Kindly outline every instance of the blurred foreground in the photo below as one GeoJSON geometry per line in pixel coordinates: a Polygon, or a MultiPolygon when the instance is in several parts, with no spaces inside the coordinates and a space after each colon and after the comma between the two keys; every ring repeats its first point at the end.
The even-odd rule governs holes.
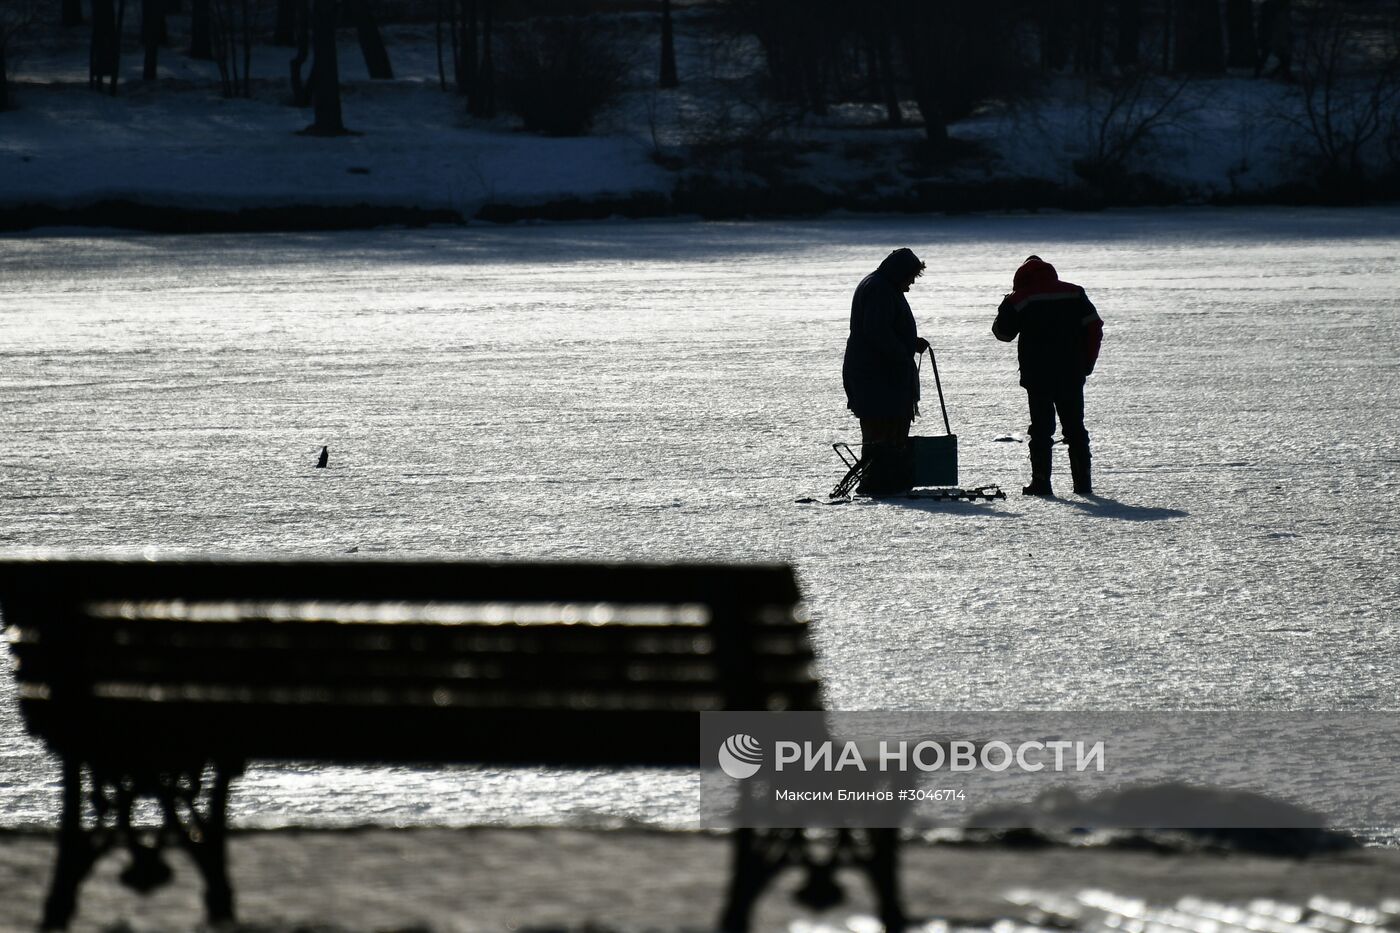
{"type": "MultiPolygon", "coordinates": [[[[718,913],[728,867],[729,843],[719,835],[647,831],[370,829],[345,831],[235,833],[230,850],[242,929],[264,931],[706,930],[718,913]]],[[[907,845],[902,875],[909,908],[923,930],[975,929],[1011,933],[1048,929],[1231,933],[1248,929],[1282,933],[1357,933],[1400,928],[1400,850],[1371,849],[1300,859],[1236,854],[1176,853],[1059,847],[1036,849],[907,845]]],[[[175,883],[146,899],[127,890],[116,881],[126,856],[104,858],[86,888],[75,930],[183,931],[200,928],[202,913],[197,873],[182,857],[174,855],[175,883]]],[[[49,875],[54,841],[48,834],[0,833],[0,930],[34,929],[49,875]]],[[[876,930],[869,893],[856,878],[844,879],[849,901],[826,914],[812,914],[795,904],[790,895],[803,879],[790,872],[758,906],[756,930],[876,930]]]]}

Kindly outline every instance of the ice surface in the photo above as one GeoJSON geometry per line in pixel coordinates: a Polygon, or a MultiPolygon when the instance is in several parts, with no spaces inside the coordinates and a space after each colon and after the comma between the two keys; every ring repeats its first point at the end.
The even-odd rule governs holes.
{"type": "MultiPolygon", "coordinates": [[[[1400,476],[1400,210],[1275,209],[712,224],[669,222],[313,235],[166,237],[43,234],[0,238],[0,429],[0,546],[141,547],[512,558],[783,559],[799,568],[830,706],[841,709],[1396,709],[1400,697],[1395,568],[1400,476]],[[1087,392],[1100,499],[1071,497],[1058,450],[1061,500],[800,506],[797,497],[824,494],[842,473],[829,442],[859,439],[841,392],[839,371],[851,290],[892,246],[911,245],[930,265],[909,298],[938,355],[966,485],[1020,486],[1025,447],[996,439],[1026,429],[1013,349],[992,339],[988,326],[1017,262],[1036,251],[1088,289],[1106,321],[1103,356],[1087,392]],[[330,469],[313,468],[322,444],[330,446],[330,469]]],[[[256,769],[236,791],[237,823],[686,822],[694,786],[689,777],[256,769]]],[[[56,811],[52,763],[21,733],[7,670],[0,682],[0,825],[49,823],[56,811]]],[[[939,434],[936,414],[915,429],[939,434]]]]}

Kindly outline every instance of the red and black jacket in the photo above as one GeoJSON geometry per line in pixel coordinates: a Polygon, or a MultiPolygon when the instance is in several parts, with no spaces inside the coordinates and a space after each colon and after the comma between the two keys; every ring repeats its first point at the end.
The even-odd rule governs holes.
{"type": "Polygon", "coordinates": [[[1031,389],[1046,389],[1065,384],[1081,384],[1094,368],[1101,344],[1103,325],[1096,309],[1080,286],[1060,281],[1052,265],[1033,255],[1017,269],[1013,282],[1014,291],[1003,299],[992,328],[993,334],[1000,340],[1009,342],[1019,337],[1018,350],[1022,386],[1031,389]]]}

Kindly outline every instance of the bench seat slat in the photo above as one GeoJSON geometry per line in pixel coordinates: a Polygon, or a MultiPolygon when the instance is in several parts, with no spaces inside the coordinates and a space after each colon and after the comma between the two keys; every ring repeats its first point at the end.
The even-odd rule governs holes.
{"type": "Polygon", "coordinates": [[[744,604],[795,605],[800,597],[791,569],[781,565],[569,563],[564,562],[500,563],[421,560],[411,562],[366,558],[330,561],[316,558],[265,559],[178,557],[149,560],[142,557],[75,558],[61,555],[50,560],[42,556],[0,559],[0,592],[64,599],[77,590],[90,599],[165,599],[175,597],[204,600],[315,599],[392,602],[404,599],[458,601],[465,598],[525,602],[548,600],[578,603],[654,604],[714,604],[741,593],[744,604]]]}
{"type": "Polygon", "coordinates": [[[170,709],[141,704],[109,703],[93,709],[86,729],[75,730],[70,721],[55,717],[50,723],[47,709],[25,709],[26,715],[57,752],[78,748],[89,762],[128,761],[147,767],[165,762],[211,760],[236,761],[268,760],[429,763],[483,763],[507,765],[586,766],[617,765],[697,767],[699,719],[694,710],[620,709],[570,710],[404,707],[327,708],[278,704],[207,704],[195,718],[170,709]]]}
{"type": "MultiPolygon", "coordinates": [[[[524,652],[563,651],[600,654],[620,651],[706,654],[714,650],[714,635],[705,628],[673,625],[647,626],[507,625],[431,625],[427,626],[246,621],[223,623],[133,622],[78,618],[46,623],[20,622],[10,625],[8,638],[12,645],[41,644],[51,640],[70,651],[76,641],[95,646],[169,645],[194,647],[338,650],[498,651],[524,652]]],[[[793,623],[749,627],[739,641],[752,650],[780,652],[808,644],[806,624],[793,623]]]]}

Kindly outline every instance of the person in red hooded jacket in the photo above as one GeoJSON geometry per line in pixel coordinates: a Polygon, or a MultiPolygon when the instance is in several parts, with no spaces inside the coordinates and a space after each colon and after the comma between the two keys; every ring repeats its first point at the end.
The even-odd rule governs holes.
{"type": "Polygon", "coordinates": [[[1033,254],[1015,271],[1012,292],[1002,299],[992,330],[995,337],[1005,343],[1017,339],[1021,386],[1027,391],[1031,422],[1028,430],[1032,480],[1022,491],[1027,495],[1053,496],[1051,481],[1053,439],[1057,413],[1069,453],[1075,493],[1092,495],[1090,442],[1084,423],[1084,383],[1097,362],[1102,336],[1102,320],[1082,287],[1060,280],[1054,266],[1033,254]]]}

